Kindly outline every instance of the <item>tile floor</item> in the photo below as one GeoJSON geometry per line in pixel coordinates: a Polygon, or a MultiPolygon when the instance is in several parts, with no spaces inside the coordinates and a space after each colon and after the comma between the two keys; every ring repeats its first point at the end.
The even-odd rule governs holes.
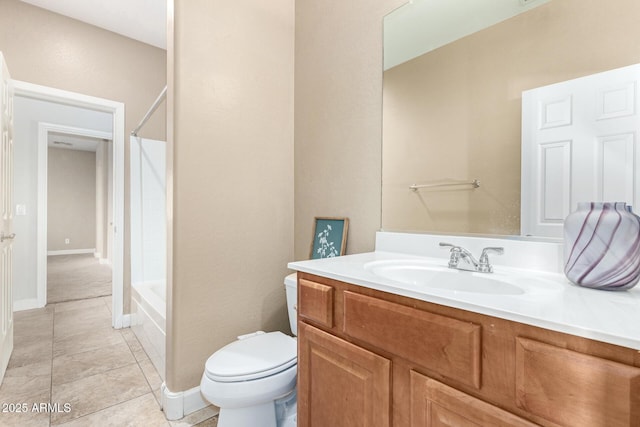
{"type": "Polygon", "coordinates": [[[56,303],[73,300],[92,298],[111,295],[112,285],[112,268],[106,264],[100,264],[99,260],[92,254],[76,254],[74,255],[59,255],[47,257],[47,304],[56,303]]]}
{"type": "Polygon", "coordinates": [[[217,414],[211,406],[179,420],[168,422],[158,404],[161,379],[145,352],[130,329],[114,330],[111,326],[111,296],[46,305],[45,308],[15,313],[14,332],[14,350],[0,390],[0,427],[61,426],[79,426],[184,427],[188,426],[213,427],[217,425],[217,414]],[[27,412],[17,412],[16,403],[27,412]]]}

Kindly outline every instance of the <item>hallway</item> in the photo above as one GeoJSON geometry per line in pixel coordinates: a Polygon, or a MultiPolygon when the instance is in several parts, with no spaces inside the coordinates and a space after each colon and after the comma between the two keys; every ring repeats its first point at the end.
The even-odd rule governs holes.
{"type": "Polygon", "coordinates": [[[171,427],[183,426],[216,427],[217,421],[211,406],[175,422],[167,422],[159,406],[161,379],[131,329],[114,330],[111,326],[111,297],[101,297],[47,305],[45,308],[15,313],[14,336],[14,350],[0,392],[0,427],[53,426],[156,426],[171,427]],[[27,411],[22,413],[17,412],[23,408],[27,411]]]}

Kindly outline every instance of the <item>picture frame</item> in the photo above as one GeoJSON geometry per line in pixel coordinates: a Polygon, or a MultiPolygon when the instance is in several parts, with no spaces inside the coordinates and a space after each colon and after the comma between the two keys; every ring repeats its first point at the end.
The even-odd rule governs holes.
{"type": "Polygon", "coordinates": [[[312,240],[310,252],[310,259],[315,259],[328,258],[337,256],[341,256],[345,254],[348,229],[348,218],[332,217],[315,217],[314,222],[312,240]]]}

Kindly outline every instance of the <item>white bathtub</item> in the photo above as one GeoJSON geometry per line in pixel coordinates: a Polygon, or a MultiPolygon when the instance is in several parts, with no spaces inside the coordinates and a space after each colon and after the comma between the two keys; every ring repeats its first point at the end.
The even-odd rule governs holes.
{"type": "Polygon", "coordinates": [[[166,352],[165,348],[166,336],[166,284],[163,282],[147,282],[145,283],[136,283],[132,284],[131,328],[138,339],[163,380],[165,380],[165,368],[166,352]]]}

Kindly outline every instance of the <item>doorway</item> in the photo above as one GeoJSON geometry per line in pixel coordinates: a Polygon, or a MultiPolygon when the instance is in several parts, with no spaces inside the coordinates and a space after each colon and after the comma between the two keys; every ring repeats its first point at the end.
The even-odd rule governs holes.
{"type": "MultiPolygon", "coordinates": [[[[111,167],[113,183],[110,193],[112,194],[112,206],[110,210],[112,217],[110,234],[112,243],[110,260],[112,269],[112,327],[119,328],[129,326],[129,315],[125,316],[123,312],[124,207],[124,104],[113,101],[14,80],[15,96],[55,103],[60,105],[107,113],[110,119],[112,131],[113,161],[111,167]]],[[[58,125],[47,123],[38,123],[37,176],[37,208],[36,242],[33,246],[36,254],[34,263],[35,277],[35,298],[30,294],[22,299],[16,297],[15,310],[44,307],[47,301],[47,172],[48,155],[47,150],[47,140],[49,132],[55,132],[58,125]]],[[[16,269],[24,269],[30,267],[16,262],[16,269]]]]}
{"type": "MultiPolygon", "coordinates": [[[[112,152],[110,115],[101,113],[110,132],[39,123],[46,131],[46,149],[48,153],[47,172],[47,280],[47,304],[83,299],[112,296],[112,272],[110,264],[112,196],[109,190],[112,186],[112,175],[110,171],[112,152]]],[[[66,108],[49,103],[50,108],[66,108]]],[[[39,145],[44,148],[45,142],[41,141],[39,145]]]]}

